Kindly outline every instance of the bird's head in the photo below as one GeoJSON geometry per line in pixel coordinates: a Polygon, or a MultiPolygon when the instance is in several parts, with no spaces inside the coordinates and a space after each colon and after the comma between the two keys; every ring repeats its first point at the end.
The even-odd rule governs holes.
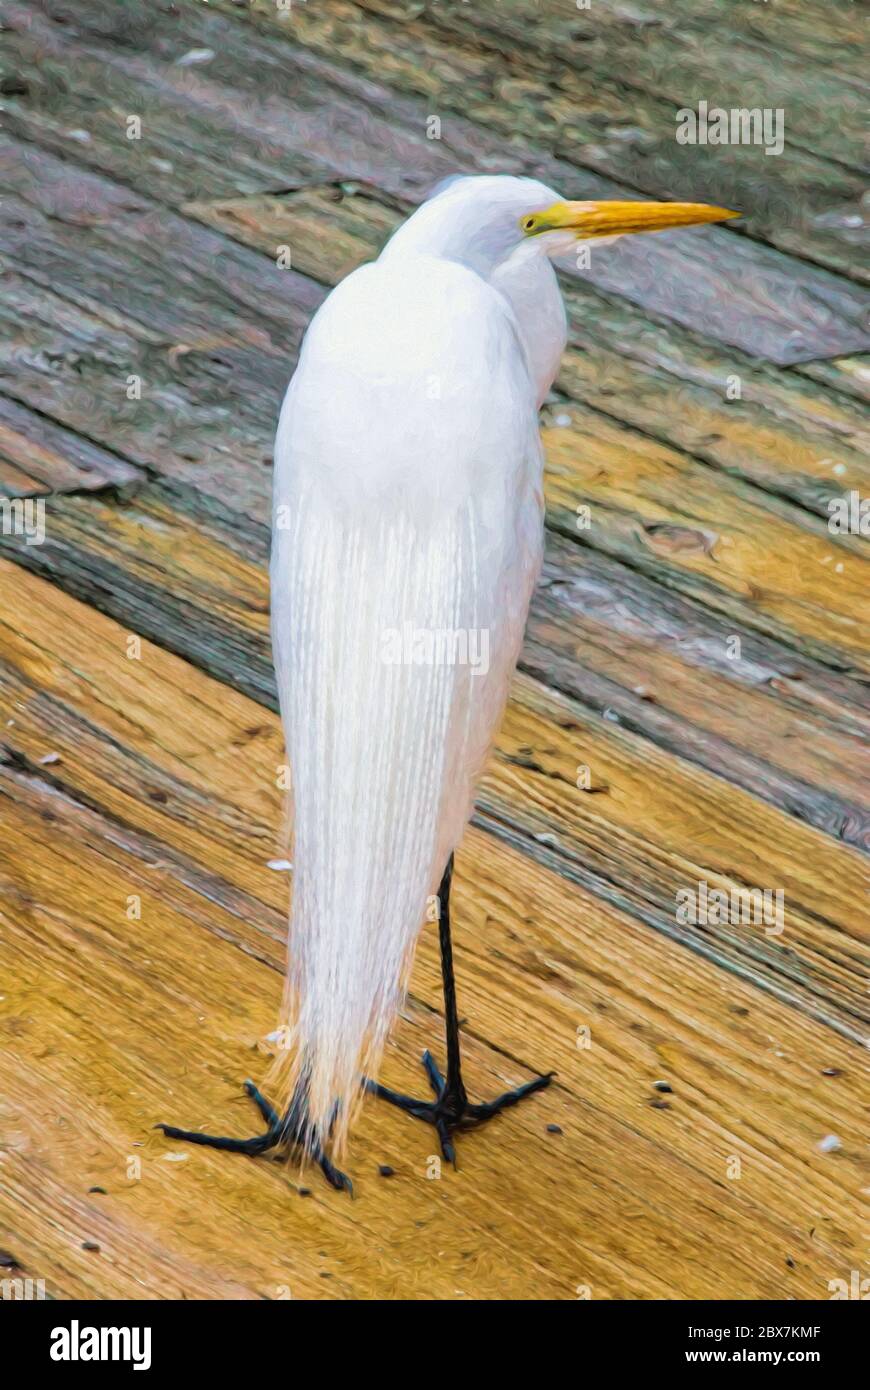
{"type": "Polygon", "coordinates": [[[580,242],[612,240],[623,235],[661,231],[732,218],[741,215],[725,208],[696,203],[561,200],[553,189],[535,179],[502,175],[458,176],[444,181],[393,237],[393,249],[444,255],[460,261],[486,276],[523,246],[528,254],[562,255],[580,242]]]}

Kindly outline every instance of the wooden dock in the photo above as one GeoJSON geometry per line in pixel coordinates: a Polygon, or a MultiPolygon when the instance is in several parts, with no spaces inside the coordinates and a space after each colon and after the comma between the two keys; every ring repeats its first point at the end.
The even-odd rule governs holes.
{"type": "MultiPolygon", "coordinates": [[[[20,533],[28,513],[4,502],[0,562],[0,1274],[43,1279],[48,1296],[105,1299],[816,1299],[866,1269],[859,1206],[867,1178],[867,539],[828,528],[832,497],[870,498],[868,311],[862,229],[860,12],[848,2],[687,0],[430,3],[419,0],[296,0],[285,14],[270,0],[3,0],[0,178],[0,494],[43,501],[44,543],[20,533]],[[263,1077],[281,991],[288,877],[267,865],[281,854],[280,736],[268,640],[269,483],[276,413],[306,325],[330,286],[371,255],[439,177],[458,171],[534,172],[571,197],[644,195],[712,201],[745,211],[739,224],[620,243],[584,273],[565,267],[571,343],[544,419],[548,553],[511,702],[456,869],[455,946],[469,1086],[480,1099],[545,1069],[559,1073],[549,1091],[461,1142],[459,1171],[434,1171],[432,1133],[377,1101],[367,1104],[348,1159],[354,1201],[293,1166],[177,1146],[152,1128],[162,1120],[246,1136],[257,1124],[240,1082],[263,1077]],[[785,147],[678,145],[674,112],[703,98],[716,105],[783,109],[785,147]],[[782,891],[783,927],[685,919],[677,904],[701,886],[782,891]]],[[[427,930],[383,1079],[418,1088],[420,1050],[443,1045],[436,941],[427,930]]]]}

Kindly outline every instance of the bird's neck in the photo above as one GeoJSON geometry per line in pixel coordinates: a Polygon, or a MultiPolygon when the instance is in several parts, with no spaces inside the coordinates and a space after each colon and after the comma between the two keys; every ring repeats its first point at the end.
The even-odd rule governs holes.
{"type": "Polygon", "coordinates": [[[382,252],[382,259],[412,255],[434,256],[459,263],[489,281],[500,266],[520,249],[517,243],[518,232],[514,219],[503,216],[481,219],[479,208],[448,206],[444,200],[436,199],[421,206],[394,234],[382,252]]]}
{"type": "Polygon", "coordinates": [[[405,257],[424,256],[452,260],[479,275],[505,298],[513,311],[540,405],[555,379],[566,338],[564,306],[555,273],[540,238],[519,240],[513,219],[490,223],[480,221],[478,209],[461,217],[454,208],[447,217],[436,200],[420,208],[394,235],[381,254],[384,261],[405,257]]]}
{"type": "Polygon", "coordinates": [[[490,283],[508,301],[514,314],[527,359],[530,375],[535,385],[538,405],[542,404],[555,379],[567,337],[566,315],[561,292],[553,266],[548,256],[539,254],[538,249],[533,243],[523,243],[492,272],[490,283]]]}

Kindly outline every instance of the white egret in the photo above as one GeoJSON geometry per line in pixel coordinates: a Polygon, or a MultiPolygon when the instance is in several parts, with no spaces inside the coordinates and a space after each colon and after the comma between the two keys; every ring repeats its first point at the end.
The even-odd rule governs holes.
{"type": "Polygon", "coordinates": [[[350,1186],[326,1154],[340,1151],[358,1097],[367,1088],[436,1126],[445,1157],[454,1159],[453,1132],[488,1118],[547,1084],[545,1075],[484,1105],[470,1104],[462,1079],[449,917],[452,858],[471,811],[475,782],[500,722],[542,556],[542,457],[536,414],[556,374],[566,339],[565,311],[550,257],[583,242],[715,221],[738,214],[701,204],[560,201],[553,190],[529,178],[486,176],[452,179],[400,226],[376,261],[353,272],[328,297],[309,327],[282,409],[276,444],[272,569],[272,633],[277,680],[292,775],[295,849],[284,1042],[276,1071],[284,1118],[247,1082],[269,1128],[252,1140],[222,1139],[163,1126],[168,1135],[253,1154],[294,1141],[316,1157],[333,1184],[350,1186]],[[447,1030],[446,1076],[423,1054],[434,1099],[416,1101],[372,1081],[404,992],[418,935],[436,888],[447,1030]]]}

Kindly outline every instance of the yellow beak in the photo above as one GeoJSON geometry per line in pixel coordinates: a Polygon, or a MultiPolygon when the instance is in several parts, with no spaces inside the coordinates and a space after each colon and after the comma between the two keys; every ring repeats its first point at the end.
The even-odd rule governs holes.
{"type": "Polygon", "coordinates": [[[557,202],[543,212],[527,214],[520,221],[521,230],[529,236],[555,230],[573,230],[579,240],[641,232],[653,232],[740,217],[739,212],[706,204],[614,201],[578,202],[557,202]]]}

